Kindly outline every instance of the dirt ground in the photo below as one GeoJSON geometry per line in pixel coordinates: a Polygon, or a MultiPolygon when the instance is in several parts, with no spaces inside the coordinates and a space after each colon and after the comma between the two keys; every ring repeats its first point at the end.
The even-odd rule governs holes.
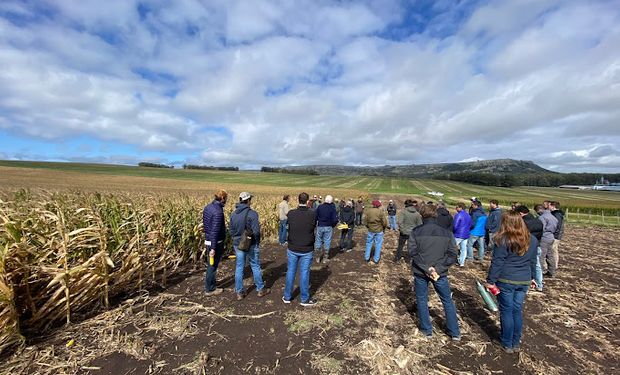
{"type": "Polygon", "coordinates": [[[522,351],[518,354],[504,354],[497,343],[499,328],[498,314],[486,311],[475,287],[475,280],[484,278],[490,261],[452,268],[449,275],[464,340],[455,344],[445,333],[443,309],[434,292],[430,292],[430,305],[435,335],[429,339],[418,333],[415,300],[411,290],[411,271],[405,262],[393,263],[398,233],[387,231],[380,265],[367,265],[363,259],[366,230],[359,227],[355,233],[356,246],[350,253],[339,253],[333,248],[331,261],[326,265],[316,266],[311,272],[311,291],[319,303],[312,307],[300,307],[298,294],[289,306],[281,302],[286,270],[286,250],[278,245],[264,245],[261,250],[264,281],[273,293],[263,298],[257,298],[250,269],[246,266],[245,283],[249,289],[248,297],[238,302],[233,292],[234,260],[224,260],[219,270],[219,285],[227,290],[218,297],[206,297],[203,292],[203,266],[189,268],[166,286],[118,302],[115,308],[86,318],[79,323],[58,329],[47,336],[32,338],[25,348],[2,360],[0,373],[7,374],[309,374],[607,374],[620,373],[620,281],[618,277],[620,252],[620,229],[569,226],[561,246],[560,268],[555,278],[546,280],[544,293],[530,292],[526,300],[522,351]]]}

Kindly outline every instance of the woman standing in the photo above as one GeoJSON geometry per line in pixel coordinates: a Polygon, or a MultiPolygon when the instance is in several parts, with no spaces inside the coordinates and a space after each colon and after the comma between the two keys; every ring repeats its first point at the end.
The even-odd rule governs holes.
{"type": "Polygon", "coordinates": [[[500,337],[502,348],[506,353],[515,353],[520,351],[520,342],[522,331],[522,309],[529,286],[535,287],[535,273],[538,242],[536,238],[530,234],[519,213],[510,210],[502,215],[499,231],[494,235],[494,240],[497,245],[494,251],[487,279],[486,288],[493,289],[496,285],[501,293],[497,295],[499,306],[501,330],[500,337]]]}

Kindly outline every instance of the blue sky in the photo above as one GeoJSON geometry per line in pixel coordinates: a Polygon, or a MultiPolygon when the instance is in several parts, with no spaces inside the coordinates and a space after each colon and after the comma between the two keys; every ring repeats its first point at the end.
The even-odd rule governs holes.
{"type": "Polygon", "coordinates": [[[0,159],[83,161],[132,164],[143,161],[202,164],[255,168],[262,165],[321,164],[375,165],[450,162],[466,160],[505,158],[531,160],[553,170],[620,172],[620,5],[615,1],[541,0],[496,1],[454,0],[426,1],[191,1],[17,1],[0,1],[0,139],[0,159]]]}

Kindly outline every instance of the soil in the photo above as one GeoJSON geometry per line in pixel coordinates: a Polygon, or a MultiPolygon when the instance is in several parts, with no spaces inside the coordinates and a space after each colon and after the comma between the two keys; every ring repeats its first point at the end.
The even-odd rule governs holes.
{"type": "Polygon", "coordinates": [[[429,302],[434,329],[433,338],[425,338],[418,332],[415,299],[411,289],[411,272],[405,261],[393,263],[398,234],[387,230],[380,265],[367,264],[363,258],[366,229],[358,228],[355,233],[356,247],[349,253],[339,253],[333,240],[330,263],[314,266],[311,275],[312,294],[319,302],[313,307],[300,307],[298,290],[291,304],[285,305],[281,300],[286,270],[286,249],[278,245],[262,245],[261,252],[264,282],[273,292],[262,298],[257,297],[250,269],[246,266],[244,282],[249,292],[245,299],[238,301],[234,293],[234,260],[223,261],[218,272],[219,286],[227,289],[220,296],[208,297],[203,293],[203,265],[185,269],[179,278],[159,290],[144,293],[119,302],[116,307],[37,339],[2,362],[0,370],[2,374],[61,373],[97,374],[358,374],[381,373],[426,374],[514,374],[619,373],[620,357],[617,349],[620,344],[620,297],[617,260],[620,256],[620,229],[570,226],[561,245],[560,267],[555,278],[545,280],[544,293],[530,292],[525,303],[522,351],[518,354],[505,354],[497,343],[499,328],[498,314],[486,310],[475,288],[475,279],[484,279],[489,263],[489,258],[482,263],[467,263],[464,268],[452,267],[449,276],[463,337],[462,342],[452,342],[446,334],[442,307],[434,292],[430,292],[429,302]]]}

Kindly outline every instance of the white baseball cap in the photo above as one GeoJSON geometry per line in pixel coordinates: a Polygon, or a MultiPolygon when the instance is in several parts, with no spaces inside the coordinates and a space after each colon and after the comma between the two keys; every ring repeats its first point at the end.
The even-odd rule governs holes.
{"type": "Polygon", "coordinates": [[[251,198],[252,198],[252,194],[248,192],[242,192],[239,196],[240,200],[243,201],[247,200],[251,198]]]}
{"type": "Polygon", "coordinates": [[[332,203],[333,201],[333,197],[330,195],[326,195],[325,200],[326,203],[332,203]]]}

